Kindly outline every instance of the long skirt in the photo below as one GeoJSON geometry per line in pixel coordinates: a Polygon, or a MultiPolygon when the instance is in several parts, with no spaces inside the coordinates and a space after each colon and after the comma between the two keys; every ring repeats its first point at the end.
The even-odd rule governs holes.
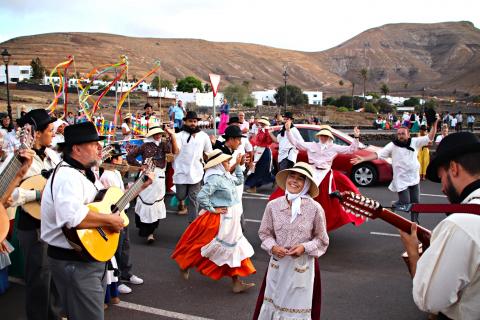
{"type": "Polygon", "coordinates": [[[254,172],[248,176],[245,182],[245,186],[250,187],[259,187],[266,184],[271,183],[275,180],[274,176],[272,172],[272,156],[270,148],[266,147],[264,150],[257,163],[256,161],[254,172]]]}
{"type": "MultiPolygon", "coordinates": [[[[311,310],[311,320],[319,320],[321,311],[321,283],[320,270],[319,266],[318,259],[314,259],[314,277],[313,290],[311,310]]],[[[263,304],[265,300],[265,293],[266,285],[268,274],[268,268],[264,278],[257,300],[255,309],[253,317],[253,320],[259,319],[260,312],[263,304]]]]}
{"type": "Polygon", "coordinates": [[[135,208],[136,213],[135,218],[136,225],[139,230],[139,236],[146,237],[153,233],[158,226],[160,219],[166,218],[166,209],[164,201],[165,193],[165,169],[155,168],[154,173],[154,179],[151,185],[141,192],[138,197],[135,208]]]}
{"type": "Polygon", "coordinates": [[[247,239],[243,236],[240,223],[241,212],[238,205],[229,208],[227,214],[218,214],[207,211],[200,212],[200,214],[188,227],[178,242],[174,252],[171,257],[175,260],[181,269],[186,270],[195,267],[198,272],[215,280],[218,280],[224,276],[228,277],[239,276],[244,277],[256,272],[250,258],[254,254],[253,249],[247,239]]]}
{"type": "Polygon", "coordinates": [[[225,113],[221,113],[220,120],[220,122],[218,126],[218,133],[220,134],[224,134],[225,130],[226,129],[228,125],[227,124],[229,120],[229,115],[225,113]]]}
{"type": "MultiPolygon", "coordinates": [[[[351,214],[347,213],[337,198],[331,198],[329,190],[331,186],[332,191],[352,191],[355,193],[359,193],[358,188],[352,183],[350,179],[343,174],[335,170],[328,173],[319,185],[319,195],[314,199],[321,205],[325,212],[327,227],[327,231],[331,231],[351,222],[356,226],[361,224],[365,221],[362,217],[357,217],[351,214]],[[333,178],[330,186],[330,177],[333,171],[333,178]]],[[[285,195],[285,191],[278,187],[269,197],[269,201],[281,197],[285,195]]]]}

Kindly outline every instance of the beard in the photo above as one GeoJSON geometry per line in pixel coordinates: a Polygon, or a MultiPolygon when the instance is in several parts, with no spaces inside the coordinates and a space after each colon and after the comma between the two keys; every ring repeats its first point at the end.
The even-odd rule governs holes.
{"type": "Polygon", "coordinates": [[[89,162],[85,165],[86,170],[87,169],[91,169],[91,168],[100,166],[100,161],[98,160],[93,160],[89,162]]]}
{"type": "Polygon", "coordinates": [[[453,185],[450,175],[451,174],[447,174],[447,184],[444,194],[445,192],[445,194],[450,202],[450,203],[455,204],[461,203],[461,199],[459,194],[453,185]]]}

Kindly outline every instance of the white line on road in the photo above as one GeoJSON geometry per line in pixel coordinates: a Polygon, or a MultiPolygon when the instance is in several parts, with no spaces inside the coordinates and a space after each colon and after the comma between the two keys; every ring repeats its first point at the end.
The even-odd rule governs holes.
{"type": "Polygon", "coordinates": [[[121,303],[115,305],[115,306],[132,310],[139,311],[155,315],[168,317],[173,319],[190,320],[212,320],[212,319],[201,317],[180,313],[155,308],[141,305],[123,301],[119,302],[121,303]]]}
{"type": "Polygon", "coordinates": [[[268,196],[262,197],[256,197],[255,195],[255,197],[243,195],[242,199],[247,199],[262,200],[268,200],[269,198],[268,196]]]}
{"type": "Polygon", "coordinates": [[[375,235],[385,236],[396,237],[400,237],[400,235],[398,234],[387,233],[379,232],[370,232],[370,234],[375,235]]]}
{"type": "Polygon", "coordinates": [[[419,195],[424,196],[437,197],[446,198],[446,196],[444,195],[432,194],[428,194],[422,193],[419,195]]]}
{"type": "Polygon", "coordinates": [[[247,222],[261,223],[261,220],[247,219],[244,220],[247,222]]]}

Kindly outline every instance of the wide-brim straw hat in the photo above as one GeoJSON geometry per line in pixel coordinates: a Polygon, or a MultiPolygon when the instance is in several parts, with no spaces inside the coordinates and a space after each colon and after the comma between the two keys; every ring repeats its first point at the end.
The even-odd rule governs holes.
{"type": "Polygon", "coordinates": [[[267,126],[271,125],[270,124],[270,122],[268,118],[266,117],[262,117],[264,116],[260,117],[257,121],[259,123],[265,124],[267,126]]]}
{"type": "Polygon", "coordinates": [[[131,113],[127,113],[124,118],[124,120],[129,119],[133,118],[132,117],[132,114],[131,113]]]}
{"type": "Polygon", "coordinates": [[[152,136],[156,134],[160,134],[165,132],[160,128],[162,127],[156,126],[154,127],[149,128],[149,129],[146,135],[147,138],[152,136]]]}
{"type": "Polygon", "coordinates": [[[319,189],[313,177],[313,169],[308,163],[302,162],[298,162],[291,168],[283,170],[277,173],[276,178],[276,182],[278,186],[284,190],[286,190],[286,180],[290,172],[295,172],[301,174],[310,180],[310,187],[308,193],[312,198],[317,197],[319,193],[319,189]]]}
{"type": "Polygon", "coordinates": [[[334,137],[332,133],[329,129],[322,129],[315,135],[318,136],[327,136],[331,138],[333,141],[334,139],[334,137]]]}
{"type": "Polygon", "coordinates": [[[216,149],[211,152],[207,154],[207,161],[204,167],[205,170],[219,164],[223,162],[224,161],[229,160],[233,157],[230,155],[224,154],[220,149],[216,149]]]}

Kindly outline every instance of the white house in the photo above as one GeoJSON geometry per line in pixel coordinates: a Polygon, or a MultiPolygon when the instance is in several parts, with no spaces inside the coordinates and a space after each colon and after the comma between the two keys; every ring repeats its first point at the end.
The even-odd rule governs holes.
{"type": "Polygon", "coordinates": [[[275,105],[276,101],[274,97],[276,90],[265,90],[263,91],[253,91],[251,94],[255,101],[255,105],[265,105],[270,104],[275,105]]]}
{"type": "MultiPolygon", "coordinates": [[[[160,92],[160,98],[173,98],[177,100],[181,100],[185,105],[189,103],[194,103],[198,106],[207,107],[213,107],[213,93],[211,92],[204,93],[196,92],[191,93],[185,92],[181,92],[165,90],[163,87],[160,92]]],[[[215,98],[215,105],[218,107],[222,102],[224,96],[222,92],[218,92],[215,98]]],[[[159,97],[159,93],[156,89],[155,91],[148,91],[148,97],[159,97]]]]}
{"type": "Polygon", "coordinates": [[[307,95],[308,97],[308,104],[311,105],[318,105],[322,106],[323,100],[323,92],[319,91],[304,91],[303,93],[307,95]]]}
{"type": "MultiPolygon", "coordinates": [[[[26,79],[30,79],[32,75],[32,67],[30,66],[10,65],[8,67],[9,79],[9,83],[15,83],[20,82],[26,79]]],[[[6,80],[5,65],[1,65],[0,68],[0,83],[5,84],[6,80]]]]}

